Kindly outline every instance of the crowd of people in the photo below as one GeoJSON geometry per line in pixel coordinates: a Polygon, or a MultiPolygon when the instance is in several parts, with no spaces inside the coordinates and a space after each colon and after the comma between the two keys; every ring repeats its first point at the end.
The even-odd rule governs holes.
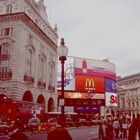
{"type": "Polygon", "coordinates": [[[98,133],[99,135],[99,139],[104,140],[112,140],[120,138],[127,138],[129,140],[136,140],[137,134],[138,134],[139,139],[140,137],[140,116],[139,116],[131,121],[124,118],[122,119],[109,120],[111,119],[105,120],[101,120],[99,124],[99,129],[98,133]]]}

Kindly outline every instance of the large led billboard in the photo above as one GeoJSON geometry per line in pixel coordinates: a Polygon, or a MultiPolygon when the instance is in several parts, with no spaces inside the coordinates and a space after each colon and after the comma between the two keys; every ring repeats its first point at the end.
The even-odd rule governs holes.
{"type": "Polygon", "coordinates": [[[105,85],[104,78],[101,77],[87,76],[76,75],[75,79],[76,91],[83,92],[88,92],[92,93],[90,92],[95,93],[95,92],[98,93],[104,93],[105,91],[105,85]]]}
{"type": "MultiPolygon", "coordinates": [[[[105,94],[103,93],[88,93],[74,92],[65,92],[64,94],[64,98],[78,99],[105,99],[105,94]]],[[[61,92],[58,92],[58,96],[61,96],[61,92]]]]}
{"type": "Polygon", "coordinates": [[[105,95],[106,101],[105,99],[106,103],[106,106],[109,107],[117,107],[118,105],[118,95],[115,93],[106,92],[105,95]]]}
{"type": "Polygon", "coordinates": [[[107,92],[111,92],[116,93],[116,81],[111,79],[105,79],[105,91],[107,92]]]}
{"type": "Polygon", "coordinates": [[[99,60],[91,59],[79,58],[75,58],[75,74],[78,75],[84,75],[97,76],[101,76],[107,78],[114,79],[116,78],[115,65],[107,60],[99,60]]]}
{"type": "MultiPolygon", "coordinates": [[[[75,91],[75,78],[74,63],[74,58],[72,57],[68,57],[65,63],[64,72],[65,77],[64,82],[64,87],[65,85],[64,89],[67,90],[75,91]]],[[[59,61],[58,66],[57,81],[57,89],[60,90],[61,90],[61,64],[59,61]]]]}

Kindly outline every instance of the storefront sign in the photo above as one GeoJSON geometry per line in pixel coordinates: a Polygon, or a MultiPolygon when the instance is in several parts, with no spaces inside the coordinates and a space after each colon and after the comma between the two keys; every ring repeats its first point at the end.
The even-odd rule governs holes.
{"type": "Polygon", "coordinates": [[[109,107],[117,107],[118,105],[118,95],[115,93],[106,92],[106,106],[109,107]]]}
{"type": "Polygon", "coordinates": [[[76,87],[76,91],[83,92],[96,92],[103,93],[105,91],[104,78],[100,77],[86,76],[77,75],[75,79],[76,87]]]}

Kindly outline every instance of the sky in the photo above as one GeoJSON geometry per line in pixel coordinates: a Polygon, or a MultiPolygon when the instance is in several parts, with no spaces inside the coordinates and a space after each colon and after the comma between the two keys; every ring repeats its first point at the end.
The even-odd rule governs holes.
{"type": "Polygon", "coordinates": [[[59,43],[62,36],[65,40],[65,43],[69,49],[69,56],[81,57],[85,58],[101,60],[104,59],[108,59],[115,64],[116,68],[116,72],[117,76],[123,76],[121,77],[132,75],[140,72],[140,7],[140,0],[44,0],[48,17],[49,22],[52,27],[57,23],[58,29],[59,43]]]}

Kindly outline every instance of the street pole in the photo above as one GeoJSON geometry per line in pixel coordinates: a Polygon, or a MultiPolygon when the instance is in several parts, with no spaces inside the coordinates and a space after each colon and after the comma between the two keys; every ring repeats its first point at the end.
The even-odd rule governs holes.
{"type": "MultiPolygon", "coordinates": [[[[63,56],[58,59],[61,61],[61,98],[64,102],[64,65],[66,58],[67,57],[63,56]]],[[[61,107],[61,121],[63,127],[64,125],[65,119],[64,108],[64,104],[62,104],[61,107]]]]}
{"type": "Polygon", "coordinates": [[[64,64],[67,58],[66,57],[68,53],[68,49],[65,45],[63,37],[61,40],[60,47],[58,47],[58,53],[59,59],[61,63],[61,102],[62,100],[61,107],[61,124],[63,128],[65,124],[65,107],[64,109],[65,105],[64,101],[65,103],[64,98],[64,85],[65,87],[64,82],[64,64]]]}

